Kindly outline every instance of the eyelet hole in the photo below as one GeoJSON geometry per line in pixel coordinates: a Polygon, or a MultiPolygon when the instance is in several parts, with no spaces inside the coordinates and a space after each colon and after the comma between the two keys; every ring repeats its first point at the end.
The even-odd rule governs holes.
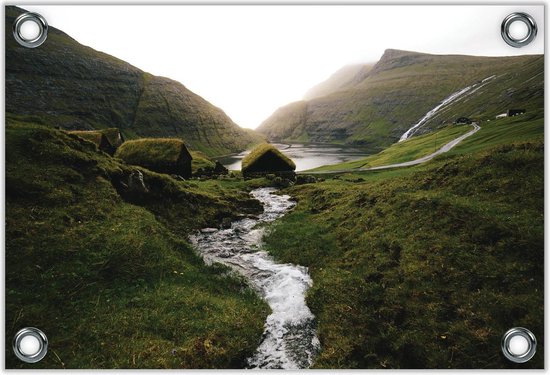
{"type": "Polygon", "coordinates": [[[13,35],[15,39],[21,46],[29,48],[35,48],[41,45],[46,40],[47,36],[48,26],[46,20],[40,15],[36,13],[23,13],[15,21],[13,27],[13,35]]]}

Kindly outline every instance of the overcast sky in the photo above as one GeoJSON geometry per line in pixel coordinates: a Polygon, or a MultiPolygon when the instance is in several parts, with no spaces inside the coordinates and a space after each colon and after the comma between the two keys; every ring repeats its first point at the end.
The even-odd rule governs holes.
{"type": "Polygon", "coordinates": [[[322,81],[344,65],[361,62],[376,62],[387,48],[401,49],[438,54],[509,55],[544,53],[544,6],[538,6],[353,6],[132,6],[97,5],[93,6],[26,6],[22,7],[42,14],[51,26],[61,29],[81,43],[124,60],[147,72],[175,79],[223,110],[240,126],[254,128],[281,106],[300,99],[309,88],[322,81]],[[504,17],[514,11],[526,12],[534,17],[539,27],[538,36],[532,44],[519,50],[504,43],[500,34],[500,26],[504,17]]]}

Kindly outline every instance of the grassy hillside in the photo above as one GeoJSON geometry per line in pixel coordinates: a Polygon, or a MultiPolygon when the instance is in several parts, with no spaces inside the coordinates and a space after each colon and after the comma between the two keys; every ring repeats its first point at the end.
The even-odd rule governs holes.
{"type": "Polygon", "coordinates": [[[300,141],[353,144],[365,147],[374,152],[380,151],[399,139],[402,134],[444,99],[454,92],[493,76],[484,86],[446,109],[423,127],[423,131],[429,131],[439,126],[453,121],[458,117],[467,116],[482,120],[490,119],[510,108],[525,108],[529,111],[543,107],[543,79],[544,57],[539,55],[512,57],[484,57],[449,55],[431,55],[405,51],[387,50],[378,63],[365,74],[358,74],[356,83],[345,90],[332,93],[323,97],[291,104],[278,110],[256,129],[270,140],[287,142],[300,141]]]}
{"type": "Polygon", "coordinates": [[[415,137],[399,143],[395,143],[386,149],[377,154],[361,159],[343,163],[324,166],[313,169],[313,171],[334,171],[352,169],[366,168],[404,162],[417,159],[430,154],[436,151],[444,145],[473,129],[470,125],[450,125],[441,130],[421,136],[415,137]]]}
{"type": "Polygon", "coordinates": [[[367,73],[371,70],[374,64],[357,64],[355,65],[351,65],[345,66],[334,73],[326,80],[313,87],[307,91],[303,98],[305,100],[310,100],[318,97],[322,97],[339,91],[343,91],[352,87],[362,80],[367,73]]]}
{"type": "MultiPolygon", "coordinates": [[[[423,165],[395,170],[347,173],[320,183],[297,186],[287,190],[299,201],[297,208],[276,224],[266,240],[268,249],[279,260],[308,266],[314,282],[307,301],[318,320],[322,351],[314,367],[326,368],[544,368],[544,310],[544,119],[532,114],[483,123],[482,129],[447,153],[423,165]],[[534,358],[525,365],[513,365],[500,354],[500,341],[504,332],[515,326],[527,327],[534,332],[540,345],[534,358]]],[[[434,140],[435,134],[413,138],[358,163],[389,163],[424,150],[434,140]]],[[[436,132],[440,136],[450,136],[462,129],[455,127],[436,132]]]]}
{"type": "Polygon", "coordinates": [[[240,128],[221,110],[187,89],[180,83],[166,78],[153,76],[119,59],[82,45],[58,29],[50,26],[47,40],[40,48],[30,49],[18,45],[12,36],[11,30],[14,19],[23,11],[19,8],[9,6],[5,8],[6,80],[6,112],[31,122],[68,129],[88,130],[118,127],[128,139],[139,137],[173,137],[185,139],[189,147],[212,156],[242,151],[259,140],[251,132],[240,128]]]}
{"type": "Polygon", "coordinates": [[[509,144],[517,142],[534,141],[536,140],[543,141],[544,137],[544,119],[542,111],[537,112],[532,112],[524,115],[485,122],[480,124],[481,128],[477,133],[461,142],[448,153],[451,155],[472,153],[480,151],[490,147],[509,144]]]}
{"type": "Polygon", "coordinates": [[[541,141],[501,146],[471,155],[446,156],[425,166],[392,171],[344,176],[342,179],[290,188],[289,192],[300,200],[297,209],[282,219],[267,239],[268,248],[278,259],[308,266],[314,282],[307,301],[318,320],[322,352],[314,366],[323,368],[543,368],[544,307],[544,180],[543,175],[544,147],[541,141]],[[500,340],[505,331],[514,326],[527,327],[534,332],[541,346],[533,360],[523,365],[513,365],[500,355],[500,340]]]}
{"type": "Polygon", "coordinates": [[[24,364],[15,358],[10,345],[5,345],[6,368],[221,368],[242,367],[259,342],[268,308],[240,279],[228,275],[227,270],[220,267],[207,267],[188,245],[186,236],[197,228],[217,225],[225,217],[233,218],[240,213],[257,213],[261,209],[258,203],[250,199],[242,182],[238,190],[221,188],[222,181],[187,183],[140,168],[127,166],[101,152],[91,143],[61,131],[8,119],[6,130],[6,337],[6,343],[11,343],[14,333],[23,327],[32,326],[42,329],[49,338],[49,352],[45,359],[34,365],[24,364]],[[143,174],[144,187],[133,177],[138,170],[143,174]]]}
{"type": "MultiPolygon", "coordinates": [[[[311,170],[316,172],[331,171],[338,171],[373,167],[398,163],[414,160],[430,154],[449,142],[472,129],[471,125],[447,125],[439,130],[429,133],[413,137],[403,142],[395,143],[386,149],[378,153],[359,160],[319,167],[311,170]]],[[[464,140],[447,153],[451,155],[475,152],[493,146],[513,143],[517,141],[527,141],[543,139],[544,135],[544,119],[541,111],[534,110],[524,115],[482,122],[480,124],[480,130],[472,136],[464,140]]]]}

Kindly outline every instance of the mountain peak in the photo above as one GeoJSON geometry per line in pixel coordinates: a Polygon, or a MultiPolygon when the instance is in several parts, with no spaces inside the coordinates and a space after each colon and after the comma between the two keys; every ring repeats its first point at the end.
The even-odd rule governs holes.
{"type": "Polygon", "coordinates": [[[410,51],[401,50],[395,49],[386,49],[380,60],[376,63],[371,72],[371,74],[379,73],[379,72],[405,66],[412,65],[419,62],[420,60],[425,59],[431,55],[410,51]]]}
{"type": "Polygon", "coordinates": [[[385,59],[390,59],[399,58],[408,55],[424,55],[421,53],[411,51],[395,49],[386,49],[380,60],[385,59]]]}
{"type": "MultiPolygon", "coordinates": [[[[167,78],[154,76],[114,57],[82,45],[58,29],[50,27],[48,40],[39,48],[31,49],[20,47],[14,38],[6,38],[5,56],[6,92],[11,93],[6,98],[6,113],[22,121],[33,122],[38,118],[45,125],[71,130],[89,130],[116,127],[129,138],[144,137],[167,137],[183,139],[191,149],[201,151],[211,156],[243,151],[249,144],[259,140],[252,133],[239,127],[220,109],[186,88],[183,84],[167,78]]],[[[6,7],[5,35],[11,35],[11,26],[15,18],[25,10],[15,7],[6,7]]]]}

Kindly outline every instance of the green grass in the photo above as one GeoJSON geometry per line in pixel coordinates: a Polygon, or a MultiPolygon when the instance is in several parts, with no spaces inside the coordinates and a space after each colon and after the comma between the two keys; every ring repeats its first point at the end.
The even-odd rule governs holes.
{"type": "Polygon", "coordinates": [[[190,151],[190,153],[192,157],[192,173],[195,174],[200,168],[204,169],[209,168],[214,168],[216,164],[203,153],[199,151],[190,151]]]}
{"type": "Polygon", "coordinates": [[[124,142],[116,151],[114,156],[131,165],[141,166],[160,173],[175,174],[187,178],[191,177],[192,173],[192,157],[185,144],[181,139],[171,138],[141,138],[143,139],[132,140],[124,142]]]}
{"type": "MultiPolygon", "coordinates": [[[[534,111],[528,114],[503,119],[486,121],[479,124],[481,129],[473,135],[465,139],[447,153],[447,155],[456,155],[481,151],[491,147],[508,144],[520,141],[530,141],[544,139],[544,120],[540,111],[534,111]]],[[[406,141],[394,144],[377,154],[358,160],[338,164],[323,166],[311,171],[335,171],[353,169],[366,168],[403,162],[417,159],[432,153],[450,141],[471,130],[471,125],[449,125],[437,131],[414,137],[406,141]]]]}
{"type": "Polygon", "coordinates": [[[406,141],[394,144],[377,154],[362,159],[333,165],[323,166],[312,170],[314,171],[329,171],[364,168],[398,163],[417,159],[430,154],[436,151],[444,145],[472,129],[470,125],[450,125],[443,129],[432,133],[412,138],[406,141]]]}
{"type": "Polygon", "coordinates": [[[514,326],[529,327],[544,346],[544,174],[544,148],[540,131],[538,139],[486,148],[473,154],[446,155],[424,165],[397,170],[346,174],[339,179],[293,187],[286,191],[298,199],[298,206],[274,226],[266,240],[268,251],[281,261],[298,263],[308,267],[313,280],[313,286],[308,293],[307,302],[317,319],[322,351],[314,364],[315,368],[544,368],[543,348],[539,346],[536,356],[525,365],[514,365],[500,356],[500,342],[503,332],[514,326]]]}
{"type": "Polygon", "coordinates": [[[269,153],[272,154],[286,164],[290,169],[295,170],[296,166],[294,162],[289,158],[281,152],[274,146],[268,143],[264,143],[257,146],[248,154],[242,159],[242,169],[243,173],[254,166],[258,162],[260,158],[269,153]]]}
{"type": "Polygon", "coordinates": [[[181,139],[167,138],[141,138],[143,139],[132,140],[124,142],[117,150],[114,156],[124,160],[128,163],[137,165],[150,164],[174,163],[181,157],[182,149],[186,151],[186,147],[181,139]]]}
{"type": "Polygon", "coordinates": [[[480,123],[481,128],[477,133],[461,142],[454,148],[449,151],[450,155],[478,152],[489,147],[524,141],[531,141],[544,138],[544,119],[542,113],[538,112],[518,116],[480,123]]]}
{"type": "Polygon", "coordinates": [[[106,140],[106,137],[99,131],[70,131],[69,133],[77,136],[81,138],[89,141],[93,143],[97,146],[99,147],[101,145],[102,139],[104,136],[106,140]]]}
{"type": "MultiPolygon", "coordinates": [[[[6,39],[6,89],[7,94],[6,111],[36,123],[36,119],[46,126],[68,129],[102,129],[116,127],[129,139],[148,137],[171,137],[184,138],[188,147],[211,156],[228,154],[242,151],[262,138],[252,130],[245,130],[237,126],[223,111],[187,89],[180,83],[166,78],[154,76],[114,57],[82,45],[60,30],[50,26],[48,40],[39,51],[23,49],[13,38],[6,39]],[[31,107],[26,103],[35,103],[31,107]]],[[[6,6],[5,11],[5,30],[10,32],[15,18],[26,11],[21,8],[6,6]]]]}
{"type": "Polygon", "coordinates": [[[424,125],[422,131],[428,131],[450,123],[463,116],[484,121],[511,108],[524,108],[529,113],[544,107],[544,55],[529,55],[513,57],[490,57],[447,55],[433,55],[404,51],[388,50],[368,73],[358,72],[354,79],[348,81],[343,90],[306,101],[291,103],[277,110],[256,129],[271,141],[296,141],[306,134],[310,142],[327,143],[345,143],[370,149],[373,153],[382,150],[398,140],[401,135],[428,112],[452,93],[494,75],[494,79],[485,82],[484,86],[442,109],[424,125]]]}
{"type": "MultiPolygon", "coordinates": [[[[258,345],[269,309],[242,279],[232,276],[222,267],[207,267],[186,242],[187,235],[198,228],[217,225],[224,217],[234,217],[241,212],[257,213],[261,207],[239,188],[217,189],[214,183],[184,182],[140,168],[127,166],[97,151],[93,145],[63,132],[9,120],[6,129],[6,342],[11,342],[14,334],[23,327],[34,326],[43,330],[49,338],[49,351],[45,359],[36,364],[24,364],[16,359],[8,344],[5,350],[6,368],[240,368],[258,345]],[[142,172],[148,193],[140,195],[131,194],[124,186],[130,173],[138,169],[142,172]]],[[[216,182],[230,186],[233,181],[216,182]]]]}

